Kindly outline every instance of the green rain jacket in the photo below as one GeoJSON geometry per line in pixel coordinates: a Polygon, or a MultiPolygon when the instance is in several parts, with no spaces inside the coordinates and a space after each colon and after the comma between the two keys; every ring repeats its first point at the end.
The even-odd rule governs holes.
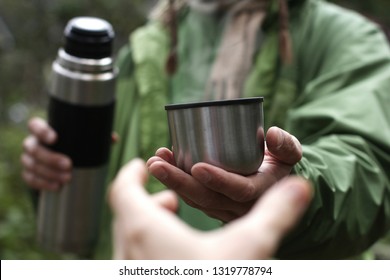
{"type": "MultiPolygon", "coordinates": [[[[389,230],[390,224],[390,52],[385,38],[378,27],[357,14],[321,0],[296,1],[290,1],[290,32],[292,37],[294,61],[288,65],[281,64],[278,52],[277,15],[271,10],[263,27],[264,39],[254,59],[253,68],[245,83],[244,97],[261,96],[265,97],[264,110],[266,128],[272,125],[279,126],[297,137],[303,146],[303,159],[294,167],[294,172],[310,180],[314,188],[314,198],[303,220],[283,242],[277,254],[279,258],[330,259],[342,259],[352,257],[364,251],[389,230]]],[[[202,100],[204,88],[215,54],[223,27],[223,20],[218,22],[212,17],[185,9],[179,16],[179,69],[171,79],[166,75],[164,68],[169,46],[169,37],[165,28],[157,22],[152,21],[132,33],[129,45],[122,49],[117,59],[121,72],[118,84],[115,130],[120,134],[120,142],[113,146],[110,170],[111,179],[124,163],[135,157],[149,158],[161,146],[170,147],[166,115],[164,104],[202,100]]],[[[179,214],[188,224],[206,230],[221,226],[219,222],[182,203],[179,214]]],[[[152,179],[147,187],[152,193],[163,187],[152,179]]],[[[103,223],[106,232],[101,241],[109,244],[108,223],[103,223]]]]}

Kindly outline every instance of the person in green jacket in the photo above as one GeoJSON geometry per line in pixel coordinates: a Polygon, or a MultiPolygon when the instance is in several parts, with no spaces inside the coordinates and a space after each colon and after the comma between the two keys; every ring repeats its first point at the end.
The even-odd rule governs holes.
{"type": "MultiPolygon", "coordinates": [[[[131,34],[130,43],[122,48],[117,60],[121,71],[118,83],[115,129],[121,140],[113,146],[110,165],[110,180],[114,177],[120,167],[134,157],[148,159],[149,171],[169,188],[177,192],[187,203],[180,202],[179,215],[192,226],[205,230],[216,228],[247,213],[262,193],[274,183],[291,174],[296,174],[309,180],[314,188],[314,197],[303,219],[284,240],[276,254],[278,258],[299,259],[338,259],[351,258],[362,253],[389,231],[390,224],[390,118],[388,90],[390,86],[390,50],[384,35],[377,26],[357,14],[321,0],[217,1],[161,1],[149,22],[131,34]],[[238,176],[203,163],[194,166],[189,176],[172,165],[172,153],[164,147],[169,147],[169,136],[164,105],[203,100],[248,97],[263,96],[267,148],[264,163],[257,174],[249,177],[238,176]],[[202,199],[205,195],[215,198],[211,204],[202,199]]],[[[32,134],[26,141],[22,162],[25,168],[24,178],[31,186],[39,189],[58,186],[61,180],[69,180],[70,161],[61,155],[47,153],[40,144],[49,133],[39,133],[32,123],[32,134]],[[45,162],[53,163],[50,170],[45,168],[45,162]],[[55,162],[64,164],[54,170],[55,162]]],[[[152,178],[147,187],[150,192],[162,190],[162,184],[152,178]]],[[[102,243],[106,243],[110,236],[103,234],[102,243]]],[[[104,228],[110,227],[108,223],[103,223],[104,228]]]]}

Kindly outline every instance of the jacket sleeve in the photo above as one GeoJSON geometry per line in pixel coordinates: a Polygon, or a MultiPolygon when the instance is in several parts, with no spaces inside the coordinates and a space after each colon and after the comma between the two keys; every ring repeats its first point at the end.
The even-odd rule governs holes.
{"type": "MultiPolygon", "coordinates": [[[[117,65],[120,70],[117,82],[117,88],[116,92],[117,96],[114,130],[119,134],[119,142],[113,145],[110,162],[110,174],[109,179],[113,178],[120,167],[133,158],[139,157],[145,160],[154,155],[155,151],[161,146],[165,146],[168,142],[166,119],[166,113],[163,106],[167,103],[167,80],[163,69],[165,54],[165,37],[159,25],[155,24],[148,24],[132,32],[130,36],[128,44],[121,48],[117,58],[117,65]]],[[[155,188],[156,183],[149,182],[148,189],[152,191],[161,189],[161,187],[155,188]],[[153,188],[149,187],[153,184],[153,188]]]]}
{"type": "Polygon", "coordinates": [[[301,223],[285,240],[278,253],[280,258],[329,259],[349,258],[361,253],[369,247],[389,230],[390,226],[390,53],[385,37],[378,28],[358,15],[330,4],[316,2],[310,4],[305,12],[295,26],[301,28],[294,37],[297,78],[300,93],[287,116],[287,129],[300,140],[303,146],[303,158],[296,166],[294,172],[307,178],[312,182],[314,189],[313,201],[301,223]]]}
{"type": "Polygon", "coordinates": [[[132,52],[128,43],[119,50],[116,60],[116,65],[119,70],[119,74],[117,78],[116,89],[116,105],[114,121],[114,131],[119,135],[119,141],[112,146],[110,158],[108,182],[111,182],[120,168],[122,166],[128,161],[133,158],[139,156],[139,139],[138,135],[139,125],[139,104],[140,100],[134,76],[134,64],[132,56],[132,52]]]}

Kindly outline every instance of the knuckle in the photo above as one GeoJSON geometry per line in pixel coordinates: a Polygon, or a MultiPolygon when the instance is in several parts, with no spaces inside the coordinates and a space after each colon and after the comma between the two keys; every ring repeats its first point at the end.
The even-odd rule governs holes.
{"type": "Polygon", "coordinates": [[[47,151],[43,156],[42,154],[41,160],[47,168],[51,167],[52,168],[61,169],[61,164],[62,158],[60,155],[52,153],[53,152],[47,151]]]}
{"type": "Polygon", "coordinates": [[[32,166],[26,167],[22,174],[23,180],[31,187],[37,189],[54,189],[62,183],[62,179],[61,174],[54,172],[48,168],[39,164],[33,164],[32,166]]]}
{"type": "Polygon", "coordinates": [[[35,117],[31,118],[28,122],[28,125],[27,125],[30,132],[32,132],[34,130],[36,122],[37,122],[37,117],[35,117]]]}
{"type": "Polygon", "coordinates": [[[45,188],[45,184],[44,186],[42,179],[38,178],[34,173],[28,172],[24,171],[26,172],[23,172],[22,176],[27,185],[31,188],[36,189],[43,189],[45,188]]]}
{"type": "Polygon", "coordinates": [[[31,156],[36,157],[38,155],[39,151],[38,143],[37,142],[35,138],[32,137],[26,140],[26,152],[30,154],[31,156]]]}
{"type": "Polygon", "coordinates": [[[50,168],[50,167],[45,165],[39,164],[38,166],[37,164],[34,170],[40,177],[45,178],[46,178],[47,182],[49,180],[55,183],[59,183],[58,184],[67,182],[70,178],[70,174],[59,171],[55,169],[50,168]]]}
{"type": "Polygon", "coordinates": [[[235,197],[235,201],[240,202],[247,202],[253,200],[255,197],[256,192],[256,188],[254,184],[250,180],[244,188],[240,188],[240,190],[235,197]]]}
{"type": "Polygon", "coordinates": [[[31,135],[27,137],[23,140],[23,145],[22,145],[25,152],[30,152],[31,147],[33,144],[33,138],[31,135]]]}
{"type": "Polygon", "coordinates": [[[34,161],[30,156],[26,154],[22,154],[20,158],[20,161],[23,167],[24,168],[28,170],[30,170],[34,168],[34,161]]]}
{"type": "Polygon", "coordinates": [[[42,120],[43,119],[37,117],[33,117],[28,123],[28,127],[31,133],[35,135],[38,135],[44,132],[46,128],[44,124],[46,123],[42,120]]]}
{"type": "Polygon", "coordinates": [[[33,170],[37,175],[38,173],[41,177],[48,178],[53,178],[53,172],[44,166],[40,165],[42,164],[36,164],[33,170]]]}

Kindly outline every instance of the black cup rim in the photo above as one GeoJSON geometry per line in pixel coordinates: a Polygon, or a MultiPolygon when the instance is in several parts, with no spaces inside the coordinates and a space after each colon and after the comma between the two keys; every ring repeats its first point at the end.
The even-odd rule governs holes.
{"type": "Polygon", "coordinates": [[[263,97],[254,97],[252,98],[242,98],[236,99],[222,100],[212,101],[196,102],[188,103],[174,104],[170,104],[165,106],[165,110],[170,110],[185,109],[203,107],[220,106],[233,105],[237,105],[255,103],[262,103],[264,99],[263,97]]]}

